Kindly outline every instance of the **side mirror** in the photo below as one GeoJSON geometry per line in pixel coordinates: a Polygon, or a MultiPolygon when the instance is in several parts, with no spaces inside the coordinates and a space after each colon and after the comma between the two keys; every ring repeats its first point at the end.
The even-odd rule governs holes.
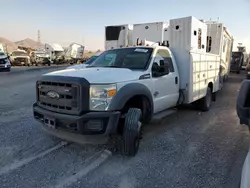
{"type": "Polygon", "coordinates": [[[237,114],[240,120],[240,124],[244,124],[250,126],[250,92],[250,80],[244,80],[241,85],[241,87],[238,94],[236,110],[237,112],[237,114]]]}
{"type": "Polygon", "coordinates": [[[160,62],[159,62],[161,67],[164,67],[164,60],[160,60],[160,62]]]}
{"type": "Polygon", "coordinates": [[[152,76],[155,77],[160,77],[162,74],[160,70],[162,68],[157,64],[159,63],[154,62],[152,66],[151,72],[152,70],[152,76]]]}
{"type": "Polygon", "coordinates": [[[169,64],[164,62],[164,60],[160,60],[160,65],[161,69],[160,67],[162,73],[163,72],[165,74],[169,74],[170,70],[169,72],[169,64]]]}
{"type": "Polygon", "coordinates": [[[169,70],[168,66],[167,69],[165,65],[164,67],[164,61],[161,62],[160,60],[160,65],[159,67],[158,63],[154,62],[152,68],[152,76],[155,77],[159,77],[164,75],[169,74],[169,70]]]}
{"type": "Polygon", "coordinates": [[[155,61],[152,66],[152,72],[159,72],[160,67],[155,61]]]}

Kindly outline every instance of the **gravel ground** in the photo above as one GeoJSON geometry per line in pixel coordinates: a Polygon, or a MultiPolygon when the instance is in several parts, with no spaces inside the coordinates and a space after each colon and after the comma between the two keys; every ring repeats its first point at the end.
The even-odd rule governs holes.
{"type": "Polygon", "coordinates": [[[0,73],[0,161],[0,187],[16,188],[53,187],[72,187],[129,188],[143,187],[148,188],[158,187],[167,188],[226,188],[237,187],[239,181],[241,168],[249,145],[249,135],[247,127],[240,125],[235,110],[237,92],[243,77],[242,75],[231,75],[223,90],[218,94],[217,99],[209,112],[202,113],[189,106],[183,107],[176,113],[171,115],[160,121],[145,127],[144,135],[139,152],[134,158],[125,157],[117,153],[113,153],[107,150],[111,145],[99,146],[81,146],[76,144],[63,142],[44,133],[41,129],[40,124],[35,121],[32,116],[32,105],[35,100],[35,82],[39,76],[50,70],[41,70],[39,71],[30,71],[24,74],[15,74],[8,76],[0,73]]]}

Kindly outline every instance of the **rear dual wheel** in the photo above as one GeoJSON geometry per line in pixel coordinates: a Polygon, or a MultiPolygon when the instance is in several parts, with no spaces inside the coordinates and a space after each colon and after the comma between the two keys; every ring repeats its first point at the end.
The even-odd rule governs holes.
{"type": "Polygon", "coordinates": [[[203,111],[209,111],[212,101],[212,91],[210,87],[207,88],[206,96],[201,99],[200,98],[199,104],[199,108],[203,111]]]}

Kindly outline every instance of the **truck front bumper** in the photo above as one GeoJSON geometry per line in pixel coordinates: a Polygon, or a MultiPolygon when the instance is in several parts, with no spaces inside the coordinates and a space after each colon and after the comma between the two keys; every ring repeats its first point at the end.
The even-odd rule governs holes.
{"type": "Polygon", "coordinates": [[[11,69],[11,65],[9,64],[0,64],[0,70],[10,70],[11,69]]]}
{"type": "Polygon", "coordinates": [[[33,114],[35,119],[42,123],[42,127],[46,132],[62,139],[63,139],[81,144],[91,143],[92,144],[103,144],[108,141],[109,135],[117,133],[117,126],[119,121],[120,115],[120,111],[110,112],[89,112],[79,116],[63,114],[58,113],[46,110],[40,107],[35,103],[33,106],[33,114]]]}

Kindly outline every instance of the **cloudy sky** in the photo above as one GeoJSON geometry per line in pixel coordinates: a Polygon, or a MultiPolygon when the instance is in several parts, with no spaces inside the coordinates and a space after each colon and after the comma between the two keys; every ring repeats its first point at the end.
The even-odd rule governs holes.
{"type": "Polygon", "coordinates": [[[191,16],[206,20],[211,19],[215,20],[219,17],[220,21],[224,22],[229,30],[233,35],[235,39],[235,47],[240,42],[247,46],[250,52],[250,0],[184,0],[128,0],[124,1],[118,0],[59,0],[10,0],[1,2],[1,23],[0,36],[8,39],[14,41],[20,40],[26,38],[31,38],[37,41],[37,31],[40,30],[42,42],[50,43],[55,42],[65,46],[72,42],[83,43],[88,50],[104,49],[104,25],[110,25],[145,22],[166,21],[172,18],[191,16]]]}

